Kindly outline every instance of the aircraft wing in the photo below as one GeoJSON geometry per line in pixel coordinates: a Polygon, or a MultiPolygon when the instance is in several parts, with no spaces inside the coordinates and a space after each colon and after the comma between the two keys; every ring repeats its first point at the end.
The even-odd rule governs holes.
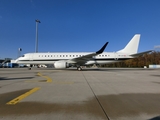
{"type": "Polygon", "coordinates": [[[142,52],[130,55],[130,56],[137,57],[144,54],[151,52],[153,52],[153,50],[149,50],[149,51],[142,52]]]}
{"type": "Polygon", "coordinates": [[[103,53],[104,50],[108,44],[108,42],[106,42],[102,48],[96,52],[94,53],[89,54],[79,57],[68,60],[69,63],[78,64],[79,65],[83,65],[89,60],[93,58],[93,56],[95,56],[99,54],[103,53]]]}

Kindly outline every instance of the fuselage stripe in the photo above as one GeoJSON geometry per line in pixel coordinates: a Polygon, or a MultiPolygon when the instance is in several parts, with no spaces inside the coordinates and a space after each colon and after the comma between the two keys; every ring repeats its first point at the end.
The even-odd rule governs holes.
{"type": "MultiPolygon", "coordinates": [[[[91,59],[88,61],[101,61],[114,60],[127,60],[132,58],[103,58],[105,59],[101,58],[103,59],[91,59]]],[[[67,59],[48,59],[42,60],[44,59],[31,60],[27,59],[29,60],[18,60],[21,61],[54,61],[65,60],[69,60],[67,59]]]]}

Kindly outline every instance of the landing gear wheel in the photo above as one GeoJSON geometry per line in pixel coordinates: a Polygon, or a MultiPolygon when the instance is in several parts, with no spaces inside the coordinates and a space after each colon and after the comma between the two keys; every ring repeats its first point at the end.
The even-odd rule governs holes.
{"type": "Polygon", "coordinates": [[[80,71],[83,69],[81,67],[77,67],[77,70],[80,71]]]}
{"type": "Polygon", "coordinates": [[[33,66],[31,63],[30,66],[29,65],[28,70],[32,70],[31,69],[33,66]]]}

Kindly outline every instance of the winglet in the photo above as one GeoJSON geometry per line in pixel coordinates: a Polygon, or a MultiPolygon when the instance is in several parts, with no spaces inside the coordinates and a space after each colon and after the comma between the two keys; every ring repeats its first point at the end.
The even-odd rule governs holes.
{"type": "Polygon", "coordinates": [[[106,47],[108,43],[107,41],[104,46],[98,51],[97,50],[96,54],[101,54],[104,50],[106,47]]]}

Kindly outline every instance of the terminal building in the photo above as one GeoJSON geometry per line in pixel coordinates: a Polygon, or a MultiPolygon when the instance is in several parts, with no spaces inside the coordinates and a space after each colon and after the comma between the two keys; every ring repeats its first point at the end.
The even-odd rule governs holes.
{"type": "Polygon", "coordinates": [[[149,65],[149,68],[160,68],[160,65],[149,65]]]}

